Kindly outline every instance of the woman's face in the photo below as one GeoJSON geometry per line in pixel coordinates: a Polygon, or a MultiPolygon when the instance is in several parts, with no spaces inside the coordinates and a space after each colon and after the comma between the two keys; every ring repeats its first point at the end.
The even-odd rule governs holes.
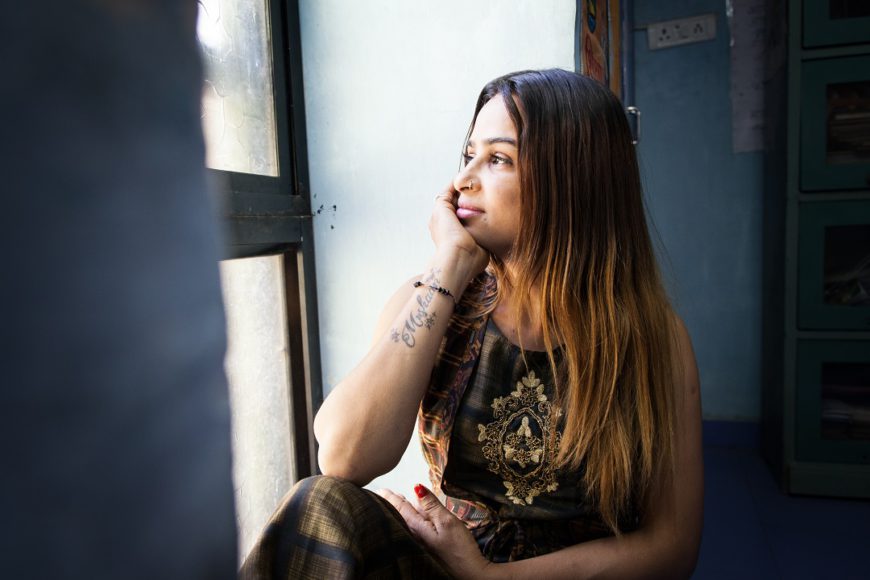
{"type": "Polygon", "coordinates": [[[518,161],[518,139],[516,130],[501,96],[495,96],[480,110],[466,148],[464,168],[454,177],[454,187],[459,193],[457,215],[464,227],[480,246],[504,260],[509,257],[520,222],[520,187],[518,161]]]}

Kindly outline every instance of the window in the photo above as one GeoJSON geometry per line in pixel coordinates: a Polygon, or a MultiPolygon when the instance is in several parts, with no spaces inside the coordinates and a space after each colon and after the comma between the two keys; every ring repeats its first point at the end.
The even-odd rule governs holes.
{"type": "Polygon", "coordinates": [[[316,457],[311,420],[322,399],[314,268],[313,233],[308,184],[298,9],[296,1],[254,0],[199,0],[197,32],[206,70],[201,114],[207,147],[207,165],[219,192],[219,207],[224,222],[227,244],[221,269],[229,335],[227,366],[233,407],[235,474],[242,558],[256,534],[290,483],[316,472],[316,457]]]}

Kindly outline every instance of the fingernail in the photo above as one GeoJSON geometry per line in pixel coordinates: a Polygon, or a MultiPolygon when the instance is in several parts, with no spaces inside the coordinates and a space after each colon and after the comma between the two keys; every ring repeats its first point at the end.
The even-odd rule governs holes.
{"type": "Polygon", "coordinates": [[[418,498],[422,498],[427,495],[428,491],[423,485],[419,484],[417,484],[414,488],[415,494],[416,494],[418,498]]]}

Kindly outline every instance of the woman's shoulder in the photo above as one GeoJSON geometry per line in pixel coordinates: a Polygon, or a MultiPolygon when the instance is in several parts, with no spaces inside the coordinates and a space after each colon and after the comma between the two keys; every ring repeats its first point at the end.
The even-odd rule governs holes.
{"type": "Polygon", "coordinates": [[[683,319],[675,312],[671,310],[671,322],[674,348],[673,353],[678,381],[687,393],[695,393],[699,388],[699,377],[694,349],[688,328],[683,319]]]}

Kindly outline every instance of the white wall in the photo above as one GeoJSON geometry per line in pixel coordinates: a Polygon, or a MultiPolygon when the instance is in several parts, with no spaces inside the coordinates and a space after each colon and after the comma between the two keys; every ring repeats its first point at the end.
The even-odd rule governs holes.
{"type": "MultiPolygon", "coordinates": [[[[300,9],[309,164],[314,211],[323,206],[315,221],[320,332],[325,389],[327,393],[360,359],[368,348],[379,311],[401,282],[423,269],[433,247],[426,228],[433,197],[449,182],[458,166],[460,150],[479,90],[488,80],[514,70],[551,67],[573,68],[574,0],[443,0],[439,2],[384,0],[357,2],[334,0],[301,0],[300,9]]],[[[370,487],[390,487],[407,495],[415,483],[428,481],[418,442],[414,439],[398,469],[373,483],[370,487]]]]}

